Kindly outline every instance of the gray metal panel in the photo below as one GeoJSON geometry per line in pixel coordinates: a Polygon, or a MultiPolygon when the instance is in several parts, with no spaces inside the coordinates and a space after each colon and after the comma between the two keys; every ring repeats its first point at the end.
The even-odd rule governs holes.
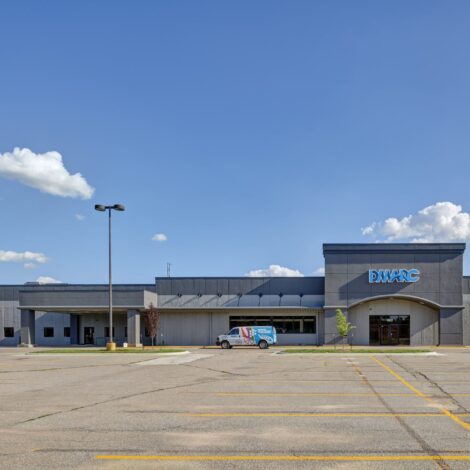
{"type": "Polygon", "coordinates": [[[237,304],[241,307],[258,307],[260,303],[260,299],[258,295],[243,295],[240,297],[239,304],[237,304]]]}
{"type": "Polygon", "coordinates": [[[279,295],[263,295],[260,300],[260,306],[263,307],[279,307],[280,303],[280,299],[279,295]]]}
{"type": "Polygon", "coordinates": [[[245,279],[235,278],[233,279],[229,279],[229,292],[236,295],[241,294],[243,294],[249,292],[251,286],[247,286],[247,285],[250,281],[249,279],[245,279]]]}
{"type": "Polygon", "coordinates": [[[463,341],[463,345],[470,345],[470,295],[463,295],[463,299],[465,307],[462,311],[462,321],[463,341]]]}
{"type": "Polygon", "coordinates": [[[0,286],[0,301],[18,301],[18,295],[19,289],[24,286],[6,285],[4,286],[0,286]]]}
{"type": "Polygon", "coordinates": [[[229,308],[238,307],[240,298],[238,296],[234,295],[229,295],[231,296],[223,296],[225,297],[224,301],[223,306],[229,308]]]}
{"type": "Polygon", "coordinates": [[[186,312],[162,313],[160,321],[160,331],[158,335],[158,340],[159,344],[172,345],[182,345],[186,346],[195,345],[209,345],[215,342],[212,337],[211,312],[192,312],[188,311],[186,312]]]}
{"type": "Polygon", "coordinates": [[[280,306],[294,306],[298,307],[301,306],[301,297],[298,295],[292,295],[286,294],[288,295],[283,295],[281,299],[280,300],[280,306]]]}
{"type": "MultiPolygon", "coordinates": [[[[108,293],[107,289],[82,289],[78,290],[63,286],[61,289],[36,289],[20,290],[19,294],[20,304],[21,307],[33,307],[39,310],[46,308],[53,311],[53,307],[62,308],[72,307],[77,308],[97,307],[106,308],[109,302],[108,293]]],[[[116,308],[129,306],[146,308],[145,300],[151,297],[156,302],[155,293],[147,293],[143,290],[121,289],[117,287],[113,289],[113,304],[116,308]]]]}
{"type": "Polygon", "coordinates": [[[324,295],[303,295],[301,299],[301,306],[304,307],[323,307],[325,304],[325,299],[324,295]]]}
{"type": "Polygon", "coordinates": [[[196,294],[209,295],[213,294],[232,295],[242,294],[246,295],[269,294],[284,294],[297,295],[301,294],[320,295],[324,293],[324,277],[287,277],[261,278],[241,277],[199,278],[195,277],[193,278],[156,278],[156,290],[159,295],[175,295],[179,294],[186,295],[196,294]]]}
{"type": "Polygon", "coordinates": [[[201,279],[197,278],[199,279],[194,279],[193,284],[193,292],[197,294],[198,295],[203,295],[207,293],[209,291],[206,291],[206,281],[205,279],[201,279]]]}
{"type": "Polygon", "coordinates": [[[215,293],[218,293],[222,295],[229,295],[230,291],[229,290],[229,284],[228,279],[217,279],[217,292],[215,293]]]}
{"type": "Polygon", "coordinates": [[[35,317],[35,331],[36,345],[41,346],[65,346],[71,344],[71,338],[65,337],[64,334],[64,327],[71,327],[70,315],[61,313],[41,312],[36,312],[35,317]],[[44,328],[47,327],[53,328],[54,336],[52,337],[44,337],[44,328]]]}
{"type": "Polygon", "coordinates": [[[218,280],[213,278],[207,278],[206,280],[205,278],[205,283],[204,288],[205,286],[205,291],[201,293],[211,295],[216,295],[220,293],[218,289],[218,280]]]}
{"type": "Polygon", "coordinates": [[[440,344],[444,345],[448,344],[450,345],[461,344],[463,343],[462,322],[462,309],[456,308],[441,308],[440,313],[440,344]]]}

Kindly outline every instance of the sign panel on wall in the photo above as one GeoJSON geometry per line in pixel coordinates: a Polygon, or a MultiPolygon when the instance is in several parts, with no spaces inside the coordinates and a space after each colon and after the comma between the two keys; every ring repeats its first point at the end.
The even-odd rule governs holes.
{"type": "Polygon", "coordinates": [[[417,269],[369,269],[369,283],[413,283],[417,282],[420,278],[420,271],[417,269]]]}

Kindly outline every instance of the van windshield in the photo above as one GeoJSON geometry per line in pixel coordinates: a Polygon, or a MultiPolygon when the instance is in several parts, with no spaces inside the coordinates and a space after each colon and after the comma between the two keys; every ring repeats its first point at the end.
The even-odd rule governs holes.
{"type": "Polygon", "coordinates": [[[239,328],[234,328],[227,334],[233,336],[238,336],[239,334],[239,328]]]}

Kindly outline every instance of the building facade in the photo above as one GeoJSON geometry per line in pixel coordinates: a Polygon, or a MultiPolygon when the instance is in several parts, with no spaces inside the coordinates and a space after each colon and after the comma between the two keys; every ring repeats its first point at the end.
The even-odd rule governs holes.
{"type": "MultiPolygon", "coordinates": [[[[151,343],[146,333],[142,317],[152,304],[161,313],[156,343],[167,345],[213,345],[217,336],[226,333],[233,327],[244,325],[272,325],[276,327],[280,345],[314,345],[333,344],[340,341],[336,326],[336,311],[339,307],[354,326],[348,342],[358,345],[470,345],[470,277],[463,277],[463,259],[465,244],[325,244],[323,248],[325,263],[325,277],[255,278],[245,277],[195,278],[156,278],[153,284],[113,285],[114,337],[117,342],[132,345],[151,343]]],[[[109,335],[107,285],[27,285],[20,286],[0,286],[0,347],[33,344],[48,346],[76,344],[104,345],[109,335]]]]}

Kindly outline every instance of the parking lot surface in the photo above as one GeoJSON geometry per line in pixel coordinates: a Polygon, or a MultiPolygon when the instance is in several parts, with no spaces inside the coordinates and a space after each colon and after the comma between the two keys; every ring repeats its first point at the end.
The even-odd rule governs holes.
{"type": "Polygon", "coordinates": [[[311,354],[281,354],[274,349],[243,348],[230,350],[191,349],[189,353],[177,355],[127,354],[31,354],[15,349],[0,349],[0,468],[198,468],[326,468],[371,469],[375,468],[470,469],[470,349],[442,349],[433,355],[311,354]]]}

